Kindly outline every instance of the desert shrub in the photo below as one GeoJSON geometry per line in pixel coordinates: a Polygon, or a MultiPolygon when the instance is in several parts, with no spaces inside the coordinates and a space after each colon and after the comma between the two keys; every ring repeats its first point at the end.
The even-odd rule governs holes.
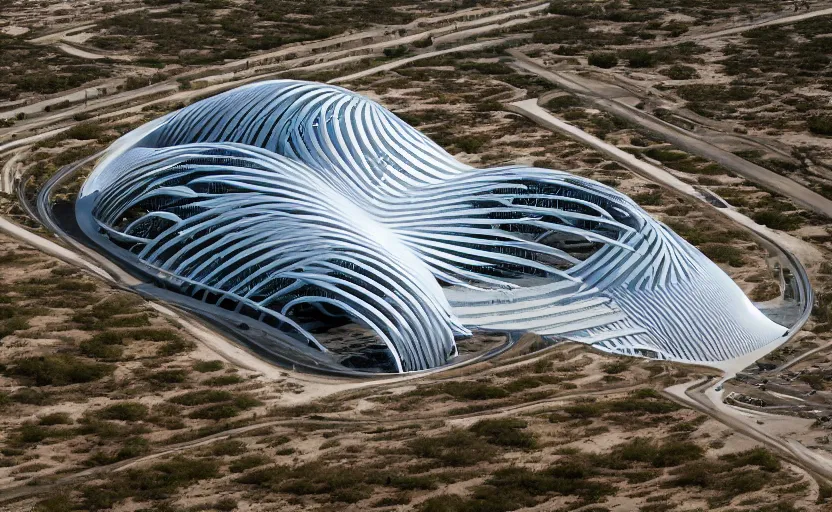
{"type": "Polygon", "coordinates": [[[216,421],[237,416],[240,412],[262,404],[261,402],[248,395],[242,394],[236,396],[225,391],[215,390],[207,390],[188,393],[170,400],[175,403],[179,403],[183,405],[194,405],[208,403],[212,404],[192,411],[188,416],[195,419],[207,419],[216,421]],[[175,400],[179,397],[179,401],[175,400]]]}
{"type": "Polygon", "coordinates": [[[614,53],[604,52],[596,52],[588,55],[588,64],[597,67],[607,69],[615,67],[618,63],[618,57],[614,53]]]}
{"type": "Polygon", "coordinates": [[[235,456],[244,454],[247,450],[247,446],[244,442],[237,440],[224,440],[212,444],[207,448],[207,452],[214,456],[235,456]]]}
{"type": "Polygon", "coordinates": [[[771,476],[764,472],[752,469],[747,469],[730,472],[722,482],[721,491],[725,493],[729,498],[741,494],[758,491],[766,487],[771,480],[771,476]]]}
{"type": "Polygon", "coordinates": [[[101,138],[104,130],[100,125],[89,122],[83,122],[75,125],[64,132],[65,138],[81,140],[89,140],[101,138]]]}
{"type": "Polygon", "coordinates": [[[185,428],[185,422],[182,420],[180,407],[171,404],[161,403],[153,406],[151,410],[151,415],[145,420],[163,429],[172,430],[176,430],[185,428]]]}
{"type": "Polygon", "coordinates": [[[811,132],[820,135],[832,135],[832,115],[826,114],[824,115],[817,115],[809,117],[807,121],[807,126],[811,132]]]}
{"type": "Polygon", "coordinates": [[[738,241],[749,241],[750,237],[747,232],[740,230],[721,230],[703,229],[694,223],[674,221],[667,221],[667,226],[690,243],[697,246],[710,242],[717,243],[730,243],[738,241]]]}
{"type": "Polygon", "coordinates": [[[45,405],[51,402],[51,395],[47,392],[29,387],[24,387],[13,393],[10,397],[11,400],[17,403],[21,403],[31,405],[45,405]]]}
{"type": "Polygon", "coordinates": [[[354,503],[371,496],[372,487],[366,482],[376,483],[377,479],[375,475],[360,467],[348,467],[325,464],[319,461],[315,461],[292,468],[285,466],[272,466],[247,472],[235,481],[242,484],[255,485],[278,492],[299,495],[329,495],[330,501],[342,501],[348,503],[354,503]]]}
{"type": "Polygon", "coordinates": [[[90,330],[103,329],[109,327],[139,327],[149,324],[148,315],[136,309],[143,303],[140,298],[126,294],[119,294],[110,297],[86,309],[78,311],[72,316],[72,321],[82,324],[84,328],[90,330]]]}
{"type": "Polygon", "coordinates": [[[339,440],[335,439],[328,439],[322,443],[319,448],[320,450],[324,450],[336,447],[338,447],[342,444],[339,440]]]}
{"type": "Polygon", "coordinates": [[[698,101],[705,102],[744,101],[753,98],[757,93],[755,87],[728,86],[716,84],[694,84],[690,85],[681,85],[676,89],[676,93],[683,99],[694,102],[698,101]]]}
{"type": "Polygon", "coordinates": [[[504,385],[504,389],[510,393],[514,393],[536,388],[542,386],[543,384],[542,380],[531,376],[526,376],[512,381],[504,385]]]}
{"type": "Polygon", "coordinates": [[[812,389],[817,390],[825,390],[825,379],[822,374],[818,373],[803,373],[797,379],[808,384],[812,389]]]}
{"type": "Polygon", "coordinates": [[[701,459],[704,455],[704,451],[697,445],[691,442],[675,440],[671,439],[664,442],[658,446],[656,452],[650,461],[654,467],[674,467],[691,461],[701,459]]]}
{"type": "Polygon", "coordinates": [[[427,499],[422,503],[419,509],[420,512],[462,512],[472,510],[468,500],[456,494],[444,494],[427,499]]]}
{"type": "MultiPolygon", "coordinates": [[[[246,485],[268,486],[273,482],[277,475],[277,472],[273,466],[268,468],[263,468],[248,472],[236,479],[236,482],[246,485]]],[[[285,472],[285,468],[282,468],[285,472]]]]}
{"type": "Polygon", "coordinates": [[[668,32],[670,37],[677,37],[685,33],[689,30],[689,26],[685,23],[678,21],[674,20],[668,22],[661,26],[660,30],[668,32]]]}
{"type": "Polygon", "coordinates": [[[720,467],[714,464],[710,461],[701,460],[686,464],[677,469],[672,472],[673,477],[669,483],[670,486],[696,486],[706,488],[714,485],[716,480],[719,479],[720,467]]]}
{"type": "Polygon", "coordinates": [[[397,112],[396,115],[409,124],[414,126],[428,124],[433,124],[441,121],[445,118],[447,114],[439,109],[428,109],[419,111],[397,112]]]}
{"type": "Polygon", "coordinates": [[[28,357],[15,360],[12,367],[6,370],[7,373],[24,382],[30,382],[36,386],[44,386],[51,385],[62,386],[95,381],[111,374],[115,370],[112,365],[88,362],[70,355],[46,355],[37,357],[28,357]]]}
{"type": "Polygon", "coordinates": [[[718,164],[696,157],[664,162],[664,164],[672,169],[693,174],[703,174],[707,176],[720,176],[728,174],[728,170],[718,164]]]}
{"type": "Polygon", "coordinates": [[[754,286],[754,287],[749,294],[749,298],[753,301],[760,302],[771,300],[780,296],[780,288],[779,283],[772,281],[767,281],[769,282],[760,283],[754,286]]]}
{"type": "Polygon", "coordinates": [[[29,423],[25,423],[17,429],[16,435],[12,436],[12,439],[21,443],[39,443],[48,439],[61,439],[72,438],[77,434],[73,428],[60,428],[53,426],[49,426],[37,425],[29,423]]]}
{"type": "Polygon", "coordinates": [[[454,381],[443,384],[439,388],[440,392],[448,394],[457,399],[468,400],[484,400],[507,397],[510,394],[504,389],[484,383],[478,382],[468,382],[454,381]]]}
{"type": "Polygon", "coordinates": [[[95,335],[90,339],[80,343],[79,348],[82,354],[96,359],[113,360],[119,359],[123,354],[123,349],[124,338],[122,334],[114,331],[105,331],[95,335]]]}
{"type": "Polygon", "coordinates": [[[537,504],[538,498],[554,495],[563,495],[580,497],[582,504],[597,502],[604,497],[615,493],[615,486],[591,480],[595,473],[592,468],[578,461],[567,458],[541,471],[535,471],[522,467],[511,467],[498,470],[483,485],[476,488],[469,502],[461,510],[483,510],[508,511],[537,504]]]}
{"type": "Polygon", "coordinates": [[[699,78],[699,75],[695,68],[690,66],[677,64],[660,70],[659,72],[663,75],[674,80],[686,80],[699,78]]]}
{"type": "MultiPolygon", "coordinates": [[[[574,96],[569,94],[564,94],[553,98],[546,103],[545,107],[550,110],[556,112],[575,107],[580,105],[580,100],[574,96]]],[[[545,168],[548,166],[544,165],[540,166],[536,165],[536,166],[545,168]]]]}
{"type": "Polygon", "coordinates": [[[117,420],[130,422],[142,420],[146,418],[148,414],[148,407],[138,402],[121,402],[106,407],[98,411],[96,414],[100,419],[111,420],[117,420]]]}
{"type": "Polygon", "coordinates": [[[449,433],[428,437],[419,437],[411,441],[408,445],[412,452],[419,457],[438,460],[444,466],[471,466],[491,459],[495,454],[495,449],[475,434],[462,430],[453,430],[449,433]]]}
{"type": "Polygon", "coordinates": [[[514,71],[508,66],[500,62],[463,62],[458,65],[458,68],[464,71],[475,71],[482,74],[493,75],[503,75],[510,74],[514,71]]]}
{"type": "Polygon", "coordinates": [[[662,443],[658,443],[650,439],[642,437],[637,437],[632,440],[614,447],[612,451],[604,462],[611,467],[626,467],[625,463],[634,462],[647,463],[657,468],[666,467],[673,467],[701,459],[705,452],[696,444],[689,442],[670,439],[662,443]]]}
{"type": "Polygon", "coordinates": [[[58,412],[54,413],[48,414],[39,418],[38,424],[42,426],[67,425],[73,424],[73,421],[69,414],[65,412],[58,412]]]}
{"type": "MultiPolygon", "coordinates": [[[[723,183],[720,180],[706,176],[701,176],[697,178],[698,184],[704,186],[719,186],[723,183]]],[[[679,216],[684,216],[687,212],[684,213],[679,216]]]]}
{"type": "Polygon", "coordinates": [[[650,388],[643,388],[634,391],[629,394],[630,398],[639,399],[647,399],[651,398],[656,399],[662,399],[662,395],[654,389],[650,388]]]}
{"type": "Polygon", "coordinates": [[[79,420],[79,427],[76,429],[79,434],[86,435],[94,435],[104,439],[110,439],[123,438],[145,434],[150,432],[150,428],[142,422],[127,422],[123,423],[114,421],[103,420],[93,413],[85,413],[79,420]]]}
{"type": "Polygon", "coordinates": [[[0,339],[1,339],[18,331],[28,330],[29,326],[28,320],[24,317],[16,316],[0,322],[0,339]]]}
{"type": "Polygon", "coordinates": [[[611,401],[606,403],[606,409],[611,412],[616,413],[628,413],[636,415],[655,414],[666,414],[680,409],[678,405],[670,401],[662,399],[655,400],[639,398],[630,395],[629,397],[611,401]]]}
{"type": "Polygon", "coordinates": [[[742,267],[745,263],[742,250],[736,247],[730,245],[717,243],[708,243],[698,246],[703,254],[713,261],[719,263],[726,263],[733,267],[742,267]]]}
{"type": "Polygon", "coordinates": [[[132,329],[123,333],[125,337],[136,340],[143,340],[155,342],[172,341],[177,341],[181,339],[181,336],[174,330],[166,328],[144,328],[142,329],[132,329]]]}
{"type": "Polygon", "coordinates": [[[606,408],[602,404],[595,402],[585,402],[565,407],[564,412],[573,418],[586,419],[599,417],[606,412],[606,408]]]}
{"type": "Polygon", "coordinates": [[[663,197],[661,191],[657,191],[641,192],[643,193],[633,194],[631,197],[636,203],[642,206],[659,206],[663,204],[663,197]]]}
{"type": "Polygon", "coordinates": [[[178,457],[157,463],[146,469],[132,469],[113,474],[109,480],[100,485],[86,486],[81,489],[83,508],[91,510],[111,510],[115,504],[133,496],[138,501],[167,499],[182,488],[202,480],[216,478],[219,474],[219,463],[213,460],[178,457]]]}
{"type": "Polygon", "coordinates": [[[425,48],[433,45],[433,40],[432,36],[429,35],[423,39],[415,41],[411,44],[416,48],[425,48]]]}
{"type": "Polygon", "coordinates": [[[719,495],[708,500],[710,505],[715,508],[726,504],[739,495],[760,490],[768,486],[773,479],[773,472],[764,471],[747,467],[738,469],[732,464],[720,461],[704,460],[698,460],[684,465],[672,471],[672,478],[665,485],[669,487],[697,487],[719,491],[719,495]]]}
{"type": "Polygon", "coordinates": [[[765,471],[772,472],[778,472],[781,468],[781,464],[779,459],[771,452],[765,448],[761,447],[757,447],[746,451],[723,455],[719,459],[729,463],[735,468],[747,466],[756,466],[765,471]]]}
{"type": "Polygon", "coordinates": [[[218,421],[224,419],[228,419],[237,416],[241,411],[240,409],[232,404],[227,404],[223,403],[206,406],[195,410],[188,415],[189,418],[196,419],[202,419],[218,421]]]}
{"type": "MultiPolygon", "coordinates": [[[[603,402],[592,402],[588,401],[574,404],[564,408],[563,412],[573,419],[587,419],[599,417],[609,413],[618,414],[624,414],[628,417],[638,417],[648,415],[658,415],[671,413],[679,409],[678,405],[661,397],[655,390],[645,388],[633,392],[624,398],[603,402]]],[[[564,419],[559,416],[553,416],[549,421],[558,422],[564,419]]]]}
{"type": "Polygon", "coordinates": [[[204,384],[210,386],[225,386],[237,384],[244,382],[244,379],[238,375],[234,374],[229,374],[225,375],[222,375],[209,378],[204,381],[204,384]]]}
{"type": "Polygon", "coordinates": [[[660,148],[648,148],[644,153],[645,155],[655,160],[665,163],[687,159],[688,155],[684,152],[660,148]]]}
{"type": "Polygon", "coordinates": [[[229,470],[233,473],[240,473],[256,467],[265,465],[271,462],[270,458],[261,454],[254,454],[241,457],[233,461],[229,466],[229,470]]]}
{"type": "Polygon", "coordinates": [[[138,314],[133,314],[107,318],[96,324],[96,328],[118,328],[141,327],[150,325],[149,316],[147,313],[136,313],[138,314]]]}
{"type": "Polygon", "coordinates": [[[620,57],[626,60],[628,67],[635,68],[646,68],[654,65],[654,55],[646,50],[636,49],[634,50],[628,50],[621,52],[620,57]]]}
{"type": "Polygon", "coordinates": [[[386,48],[383,50],[384,56],[390,58],[394,58],[399,57],[405,55],[408,51],[408,47],[405,45],[400,45],[396,47],[386,48]]]}
{"type": "Polygon", "coordinates": [[[109,345],[123,344],[125,335],[123,333],[115,331],[104,331],[94,335],[91,339],[101,343],[109,345]]]}
{"type": "Polygon", "coordinates": [[[770,228],[785,231],[790,231],[798,228],[801,224],[801,219],[797,216],[786,214],[780,211],[772,210],[764,210],[753,213],[752,218],[756,223],[764,225],[770,228]]]}
{"type": "Polygon", "coordinates": [[[505,110],[503,104],[498,101],[494,100],[487,100],[477,104],[476,108],[478,112],[499,112],[505,110]]]}
{"type": "Polygon", "coordinates": [[[481,137],[473,136],[462,136],[456,138],[454,141],[454,145],[462,151],[471,154],[477,153],[481,147],[485,144],[485,140],[481,137]]]}
{"type": "Polygon", "coordinates": [[[195,344],[191,341],[180,338],[175,340],[166,342],[157,349],[157,355],[161,357],[167,357],[186,352],[195,348],[195,344]]]}
{"type": "Polygon", "coordinates": [[[173,397],[169,401],[176,404],[191,406],[230,401],[234,398],[233,394],[227,391],[217,390],[197,390],[173,397]]]}
{"type": "Polygon", "coordinates": [[[213,360],[211,361],[200,361],[196,362],[193,366],[194,370],[203,373],[213,372],[221,370],[224,366],[222,362],[217,360],[213,360]]]}
{"type": "Polygon", "coordinates": [[[512,418],[505,418],[501,419],[490,419],[480,420],[468,429],[477,435],[485,438],[489,443],[502,446],[512,447],[526,449],[533,448],[536,444],[535,436],[531,433],[524,431],[528,425],[524,420],[512,418]]]}
{"type": "Polygon", "coordinates": [[[37,502],[31,512],[63,512],[74,509],[74,504],[68,493],[61,492],[37,502]]]}
{"type": "Polygon", "coordinates": [[[99,466],[112,464],[121,461],[141,456],[150,452],[150,445],[149,441],[141,437],[128,437],[116,451],[98,451],[92,454],[86,462],[88,465],[99,466]]]}
{"type": "Polygon", "coordinates": [[[146,377],[149,381],[158,384],[173,384],[185,382],[187,379],[188,374],[185,370],[177,369],[170,370],[162,370],[151,374],[146,377]]]}
{"type": "Polygon", "coordinates": [[[405,475],[397,474],[390,477],[390,482],[388,485],[385,480],[385,485],[391,486],[401,490],[432,490],[437,488],[437,480],[435,476],[431,475],[405,475]]]}
{"type": "Polygon", "coordinates": [[[621,359],[605,363],[602,367],[603,372],[609,375],[612,375],[622,373],[627,370],[630,366],[631,362],[627,360],[621,359]]]}

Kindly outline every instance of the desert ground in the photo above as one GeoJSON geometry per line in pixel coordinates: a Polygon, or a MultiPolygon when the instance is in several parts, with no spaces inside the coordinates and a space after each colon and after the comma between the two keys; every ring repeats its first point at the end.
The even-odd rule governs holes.
{"type": "MultiPolygon", "coordinates": [[[[15,0],[0,10],[0,510],[49,512],[79,510],[154,511],[412,510],[434,512],[721,510],[775,512],[832,510],[832,135],[832,2],[615,0],[530,2],[506,0],[359,0],[41,1],[15,0]],[[426,134],[461,161],[480,167],[514,163],[564,170],[607,184],[628,195],[719,265],[761,309],[794,323],[803,307],[809,317],[785,344],[726,370],[614,356],[572,343],[529,334],[495,358],[445,370],[388,378],[347,379],[314,375],[272,364],[194,315],[134,292],[134,278],[52,231],[37,209],[44,188],[55,211],[70,207],[97,154],[123,134],[159,116],[239,85],[278,77],[330,82],[371,97],[426,134]],[[797,301],[786,266],[795,257],[814,293],[809,303],[797,301]],[[77,163],[77,171],[57,184],[51,179],[77,163]]],[[[482,333],[459,348],[472,352],[503,340],[500,333],[482,333]]]]}

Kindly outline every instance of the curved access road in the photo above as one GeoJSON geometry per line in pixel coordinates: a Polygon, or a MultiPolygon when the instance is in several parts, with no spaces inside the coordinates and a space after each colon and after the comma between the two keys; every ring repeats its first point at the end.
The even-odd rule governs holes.
{"type": "Polygon", "coordinates": [[[70,55],[89,60],[95,60],[108,59],[128,62],[133,60],[132,57],[125,55],[110,55],[91,52],[77,47],[66,42],[61,42],[56,44],[56,47],[60,50],[70,55]]]}
{"type": "Polygon", "coordinates": [[[735,431],[743,434],[763,444],[779,454],[785,459],[804,469],[817,479],[827,484],[832,483],[832,460],[808,448],[796,440],[786,438],[776,435],[768,424],[775,421],[786,422],[812,421],[788,417],[777,417],[773,415],[748,411],[741,411],[722,402],[721,392],[715,389],[711,377],[692,382],[669,387],[662,391],[664,395],[674,401],[708,415],[735,431]]]}

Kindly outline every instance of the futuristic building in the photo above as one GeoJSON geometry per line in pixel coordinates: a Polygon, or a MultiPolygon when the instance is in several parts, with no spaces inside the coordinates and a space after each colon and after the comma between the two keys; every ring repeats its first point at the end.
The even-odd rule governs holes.
{"type": "Polygon", "coordinates": [[[369,330],[386,349],[390,371],[415,371],[443,365],[456,354],[455,340],[476,329],[531,332],[587,343],[608,352],[685,361],[710,362],[730,359],[762,347],[783,335],[786,329],[766,318],[716,265],[625,196],[604,185],[565,172],[517,166],[476,169],[459,162],[425,136],[376,103],[344,89],[324,84],[285,80],[255,83],[206,99],[147,124],[116,141],[85,183],[76,205],[77,220],[86,235],[112,255],[189,297],[254,318],[322,352],[332,350],[315,334],[327,326],[351,322],[369,330]]]}

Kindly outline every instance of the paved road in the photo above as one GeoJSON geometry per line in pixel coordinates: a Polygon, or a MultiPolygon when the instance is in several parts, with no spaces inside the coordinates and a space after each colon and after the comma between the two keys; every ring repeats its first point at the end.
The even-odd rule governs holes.
{"type": "Polygon", "coordinates": [[[826,349],[832,346],[832,341],[821,345],[814,349],[808,351],[793,358],[782,364],[773,370],[770,371],[770,373],[778,373],[787,369],[810,356],[826,349]]]}
{"type": "Polygon", "coordinates": [[[528,38],[529,37],[525,35],[514,36],[469,44],[442,50],[428,52],[411,57],[397,60],[348,75],[341,76],[328,81],[334,84],[343,83],[374,74],[398,68],[417,61],[452,53],[477,51],[486,48],[499,45],[509,41],[528,38]]]}
{"type": "MultiPolygon", "coordinates": [[[[45,45],[55,43],[62,40],[70,33],[76,33],[95,28],[96,24],[83,24],[65,28],[60,31],[48,34],[28,40],[28,43],[45,45]]],[[[133,9],[130,11],[134,11],[137,9],[133,9]]]]}
{"type": "MultiPolygon", "coordinates": [[[[180,91],[179,83],[173,79],[146,87],[117,94],[112,97],[90,101],[85,105],[77,105],[35,120],[18,123],[13,127],[0,130],[0,137],[8,137],[25,130],[34,130],[67,120],[80,113],[89,113],[133,101],[142,97],[174,92],[162,101],[174,102],[221,91],[263,79],[280,77],[282,70],[267,72],[269,66],[248,68],[250,64],[292,57],[281,62],[283,66],[290,66],[290,71],[327,69],[342,66],[373,57],[384,48],[423,39],[429,34],[441,35],[450,41],[469,30],[475,30],[477,34],[500,30],[508,24],[524,23],[533,20],[528,16],[546,8],[546,3],[535,2],[503,10],[473,9],[464,14],[446,15],[418,20],[404,27],[416,28],[419,23],[435,23],[447,20],[446,26],[400,37],[394,36],[379,42],[375,39],[385,37],[393,28],[388,27],[352,34],[347,34],[323,41],[295,45],[219,66],[210,66],[182,74],[176,78],[191,78],[211,76],[220,77],[217,83],[195,90],[180,91]],[[471,16],[480,12],[488,14],[473,20],[452,22],[457,16],[471,16]],[[369,38],[372,42],[345,49],[340,48],[369,38]],[[332,51],[318,51],[333,47],[332,51]]],[[[84,99],[84,91],[80,90],[45,101],[0,113],[0,118],[11,118],[22,112],[28,115],[40,113],[47,104],[56,104],[65,101],[77,102],[84,99]]],[[[74,32],[88,27],[77,27],[37,39],[40,44],[56,43],[61,40],[67,31],[74,32]]],[[[12,148],[26,145],[22,140],[0,144],[0,153],[12,148]]],[[[421,58],[443,54],[444,50],[422,53],[421,58]]],[[[121,113],[141,110],[137,108],[126,108],[121,113]]],[[[147,105],[157,103],[151,100],[147,105]]]]}
{"type": "Polygon", "coordinates": [[[791,24],[817,17],[822,16],[832,15],[832,8],[826,8],[820,10],[791,15],[762,21],[755,22],[740,26],[703,34],[693,35],[683,39],[700,40],[704,40],[717,38],[742,33],[757,28],[771,26],[791,24]]]}
{"type": "Polygon", "coordinates": [[[63,42],[56,44],[56,47],[67,54],[90,60],[95,60],[108,59],[120,61],[131,61],[132,57],[125,55],[114,55],[116,54],[109,55],[91,52],[77,47],[68,43],[63,42]]]}
{"type": "Polygon", "coordinates": [[[763,444],[779,454],[784,458],[809,472],[812,476],[829,484],[832,480],[832,461],[792,439],[785,439],[769,432],[765,424],[774,420],[789,421],[788,417],[774,417],[773,415],[737,409],[722,402],[721,392],[715,390],[712,378],[707,378],[666,388],[662,393],[667,397],[686,406],[703,412],[737,432],[741,433],[763,444]]]}
{"type": "MultiPolygon", "coordinates": [[[[705,32],[692,31],[677,38],[673,39],[673,44],[691,41],[701,41],[734,35],[743,33],[756,28],[771,26],[787,25],[822,16],[832,15],[832,7],[828,7],[817,10],[804,12],[797,14],[787,14],[788,11],[766,18],[727,28],[713,30],[713,27],[708,27],[705,32]]],[[[667,44],[667,40],[658,42],[648,42],[615,46],[616,49],[649,48],[667,44]]]]}
{"type": "Polygon", "coordinates": [[[19,176],[21,165],[22,151],[19,151],[12,154],[11,158],[5,163],[0,171],[0,192],[8,194],[12,194],[14,191],[14,184],[19,176]]]}
{"type": "Polygon", "coordinates": [[[688,152],[716,162],[742,176],[769,189],[775,190],[790,198],[803,207],[832,218],[832,201],[788,178],[743,159],[703,140],[693,133],[666,122],[609,96],[610,86],[599,82],[597,87],[588,79],[563,72],[548,70],[520,52],[509,50],[519,66],[590,102],[593,106],[636,124],[688,152]]]}

